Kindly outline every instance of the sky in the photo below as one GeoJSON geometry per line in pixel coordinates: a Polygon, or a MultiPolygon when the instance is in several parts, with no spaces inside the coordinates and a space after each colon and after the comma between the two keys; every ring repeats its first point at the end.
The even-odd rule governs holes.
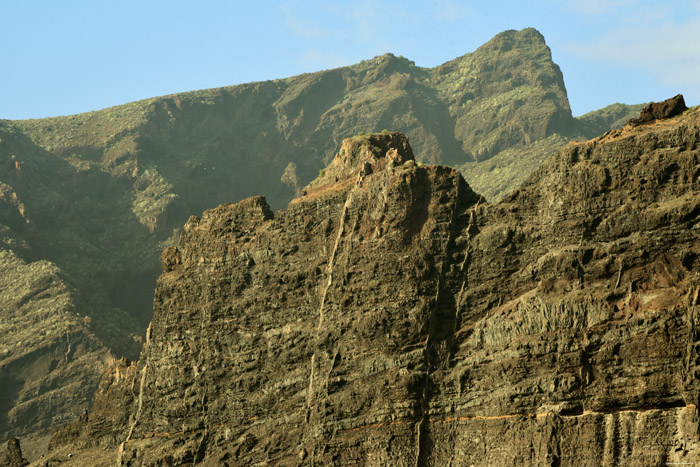
{"type": "Polygon", "coordinates": [[[688,105],[700,105],[700,0],[549,0],[467,1],[453,0],[271,1],[89,0],[0,0],[0,43],[4,44],[0,60],[0,119],[23,119],[75,114],[167,94],[279,78],[348,65],[389,52],[403,56],[424,67],[432,67],[471,52],[503,30],[534,27],[544,35],[555,62],[561,67],[573,113],[575,117],[616,102],[631,104],[661,100],[682,92],[688,105]]]}

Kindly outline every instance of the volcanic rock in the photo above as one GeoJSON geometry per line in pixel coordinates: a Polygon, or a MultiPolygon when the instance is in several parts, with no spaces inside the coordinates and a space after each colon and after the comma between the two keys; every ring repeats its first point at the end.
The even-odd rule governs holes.
{"type": "MultiPolygon", "coordinates": [[[[188,216],[227,202],[265,193],[273,210],[287,205],[325,166],[346,136],[389,128],[409,135],[418,161],[457,164],[472,185],[490,199],[499,199],[519,185],[548,155],[574,137],[600,135],[631,116],[632,107],[621,105],[577,119],[572,117],[562,76],[542,35],[533,29],[503,31],[479,49],[434,68],[424,68],[403,57],[386,54],[345,67],[276,80],[157,97],[78,115],[18,121],[0,120],[0,270],[5,274],[0,283],[14,289],[26,283],[34,293],[11,298],[0,292],[0,375],[7,375],[4,356],[13,359],[12,375],[4,379],[10,387],[0,401],[0,444],[15,436],[22,438],[25,456],[34,460],[37,447],[47,445],[46,429],[78,417],[88,402],[104,368],[98,361],[56,378],[62,369],[49,364],[68,349],[68,333],[74,349],[78,335],[87,337],[89,348],[106,347],[118,357],[137,358],[152,311],[153,288],[161,271],[158,259],[163,248],[174,244],[188,216]],[[49,267],[52,284],[65,284],[69,305],[47,306],[55,288],[42,289],[49,267]],[[68,322],[81,321],[80,334],[54,324],[66,308],[73,315],[68,322]],[[29,359],[23,360],[9,350],[19,343],[29,359]],[[26,312],[30,309],[41,309],[40,317],[26,312]],[[21,338],[8,332],[21,327],[21,338]]],[[[162,264],[169,268],[177,266],[177,255],[169,255],[162,264]]]]}
{"type": "Polygon", "coordinates": [[[661,102],[653,102],[643,108],[638,118],[633,118],[628,122],[633,125],[638,125],[651,122],[658,119],[667,119],[682,113],[688,109],[681,94],[680,94],[661,102]]]}
{"type": "Polygon", "coordinates": [[[583,466],[616,465],[655,466],[675,462],[700,462],[697,409],[700,371],[700,112],[694,108],[679,117],[566,147],[550,157],[523,187],[493,206],[471,190],[457,171],[436,165],[416,165],[404,137],[394,134],[349,138],[324,173],[284,210],[273,214],[262,196],[224,205],[188,220],[175,251],[171,250],[156,289],[154,315],[141,358],[103,380],[93,409],[85,419],[60,432],[51,457],[66,460],[66,452],[76,453],[72,463],[135,465],[202,463],[206,465],[570,465],[583,466]]]}

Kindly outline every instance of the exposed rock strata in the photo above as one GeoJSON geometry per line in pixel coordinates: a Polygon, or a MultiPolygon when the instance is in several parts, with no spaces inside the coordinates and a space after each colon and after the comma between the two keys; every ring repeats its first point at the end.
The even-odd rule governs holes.
{"type": "Polygon", "coordinates": [[[51,429],[57,425],[69,422],[88,408],[90,400],[111,357],[108,351],[88,329],[88,320],[75,314],[74,293],[61,278],[57,267],[48,261],[26,262],[12,251],[0,251],[0,328],[2,332],[0,343],[0,429],[10,437],[21,437],[25,455],[31,459],[46,451],[51,429]]]}
{"type": "MultiPolygon", "coordinates": [[[[33,271],[50,262],[57,277],[71,289],[72,312],[81,316],[85,330],[117,355],[136,359],[142,344],[141,337],[151,317],[153,290],[159,271],[158,256],[164,246],[171,245],[188,216],[224,202],[264,193],[273,209],[284,206],[321,170],[346,136],[388,128],[409,134],[419,161],[460,164],[470,183],[487,197],[496,200],[514,188],[549,154],[573,137],[598,135],[615,126],[615,121],[629,118],[629,108],[622,105],[578,119],[572,118],[562,76],[541,34],[533,29],[502,32],[480,48],[435,68],[423,68],[405,58],[387,54],[347,67],[262,82],[163,96],[73,116],[9,122],[0,119],[0,253],[8,251],[34,267],[20,268],[27,277],[12,276],[13,281],[31,283],[33,271]]],[[[32,415],[35,426],[5,424],[15,417],[0,413],[0,444],[13,436],[33,436],[31,432],[76,417],[88,400],[101,366],[97,365],[86,374],[74,373],[72,380],[62,379],[64,387],[74,387],[83,400],[70,397],[32,415]]],[[[53,389],[40,381],[56,376],[34,371],[24,385],[37,388],[32,397],[39,400],[53,389]]],[[[42,336],[47,320],[26,320],[28,334],[42,336]]],[[[0,296],[0,336],[7,336],[4,320],[12,319],[0,296]]],[[[26,352],[40,355],[39,340],[23,340],[26,352]]],[[[14,345],[14,337],[0,337],[0,349],[14,345]]],[[[24,442],[26,456],[34,454],[31,444],[24,442]]],[[[37,307],[44,307],[43,296],[37,295],[37,307]]]]}
{"type": "Polygon", "coordinates": [[[177,247],[166,250],[155,299],[155,313],[140,360],[105,378],[90,416],[57,434],[53,459],[79,463],[85,459],[121,464],[290,465],[649,465],[700,461],[698,418],[700,327],[700,112],[694,108],[681,117],[609,134],[604,138],[568,146],[552,156],[523,187],[498,204],[488,205],[454,170],[438,166],[416,166],[405,140],[398,133],[346,140],[330,167],[282,212],[273,213],[261,196],[219,207],[187,221],[177,247]],[[115,420],[113,414],[129,412],[128,419],[115,420]]]}

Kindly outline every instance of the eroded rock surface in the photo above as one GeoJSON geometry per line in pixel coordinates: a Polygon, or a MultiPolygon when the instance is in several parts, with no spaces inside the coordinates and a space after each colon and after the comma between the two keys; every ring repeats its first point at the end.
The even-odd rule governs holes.
{"type": "Polygon", "coordinates": [[[549,158],[524,186],[498,204],[488,205],[454,170],[439,166],[417,166],[405,139],[399,133],[347,139],[332,164],[283,211],[273,213],[261,196],[222,206],[187,221],[177,247],[166,250],[156,292],[154,315],[139,362],[123,362],[103,380],[91,413],[55,436],[51,462],[133,465],[176,465],[197,462],[207,465],[652,465],[700,461],[698,430],[700,284],[700,113],[695,108],[674,119],[608,134],[605,138],[567,146],[549,158]]]}
{"type": "Polygon", "coordinates": [[[22,467],[28,465],[28,462],[24,458],[22,454],[20,442],[17,438],[11,438],[7,443],[7,453],[3,461],[3,465],[9,467],[22,467]]]}
{"type": "MultiPolygon", "coordinates": [[[[63,280],[57,267],[48,261],[26,261],[12,251],[0,250],[0,329],[2,333],[0,340],[0,433],[7,435],[7,439],[21,438],[26,457],[33,459],[46,452],[52,428],[70,421],[88,408],[90,399],[97,388],[103,371],[110,364],[111,354],[89,330],[89,320],[75,312],[75,293],[63,280]]],[[[0,460],[4,454],[4,445],[0,450],[0,460]]]]}
{"type": "Polygon", "coordinates": [[[661,102],[655,102],[651,103],[642,109],[638,118],[631,119],[629,123],[633,125],[638,125],[651,122],[658,119],[664,119],[673,117],[682,113],[688,109],[682,95],[680,94],[661,102]]]}

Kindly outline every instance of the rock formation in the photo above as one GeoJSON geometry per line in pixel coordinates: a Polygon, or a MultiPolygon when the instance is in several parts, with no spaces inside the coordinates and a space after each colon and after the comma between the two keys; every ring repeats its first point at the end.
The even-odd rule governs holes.
{"type": "Polygon", "coordinates": [[[680,94],[664,101],[651,103],[642,109],[639,117],[631,119],[629,123],[633,125],[638,125],[651,122],[658,119],[666,119],[680,114],[688,109],[682,95],[680,94]]]}
{"type": "MultiPolygon", "coordinates": [[[[137,358],[152,311],[153,290],[159,271],[158,256],[165,246],[173,245],[186,218],[218,204],[264,193],[273,209],[284,207],[326,164],[345,136],[391,128],[410,136],[418,161],[458,164],[471,185],[490,199],[498,199],[520,184],[547,155],[574,137],[599,135],[630,118],[633,107],[618,105],[575,120],[571,115],[562,76],[541,34],[533,29],[501,33],[479,49],[435,68],[422,68],[407,59],[389,54],[346,67],[277,80],[158,97],[79,115],[12,122],[0,120],[0,269],[14,272],[0,279],[0,284],[42,284],[34,274],[49,267],[56,282],[64,284],[69,306],[51,310],[40,286],[30,289],[37,293],[20,297],[25,331],[42,339],[0,338],[0,375],[10,358],[9,349],[22,342],[24,353],[40,358],[46,348],[67,349],[66,329],[48,328],[66,310],[84,334],[120,357],[137,358]],[[43,318],[30,318],[26,309],[41,309],[43,318]],[[28,267],[16,267],[16,257],[28,267]]],[[[21,436],[27,457],[35,458],[34,443],[26,441],[36,430],[80,416],[102,368],[98,358],[88,374],[73,373],[59,385],[68,399],[47,406],[41,400],[58,386],[44,382],[62,374],[62,367],[25,372],[0,405],[0,441],[21,436]],[[21,406],[31,423],[20,422],[9,410],[21,406]]],[[[7,336],[5,324],[15,319],[14,301],[0,293],[0,335],[7,336]]],[[[72,344],[78,335],[71,331],[72,344]]]]}
{"type": "Polygon", "coordinates": [[[499,203],[490,204],[472,190],[457,171],[442,166],[416,164],[406,138],[394,132],[346,139],[331,165],[281,212],[273,213],[262,196],[220,206],[186,222],[177,246],[165,250],[154,301],[154,314],[139,361],[117,364],[103,379],[92,410],[85,418],[56,432],[48,461],[77,465],[177,465],[199,461],[204,465],[467,465],[654,466],[680,462],[700,462],[697,404],[700,392],[700,111],[696,108],[672,119],[608,133],[605,137],[566,146],[550,157],[523,186],[499,203]]]}
{"type": "Polygon", "coordinates": [[[19,440],[17,438],[13,438],[8,441],[7,446],[7,453],[2,465],[8,467],[23,467],[29,464],[23,457],[19,440]]]}

